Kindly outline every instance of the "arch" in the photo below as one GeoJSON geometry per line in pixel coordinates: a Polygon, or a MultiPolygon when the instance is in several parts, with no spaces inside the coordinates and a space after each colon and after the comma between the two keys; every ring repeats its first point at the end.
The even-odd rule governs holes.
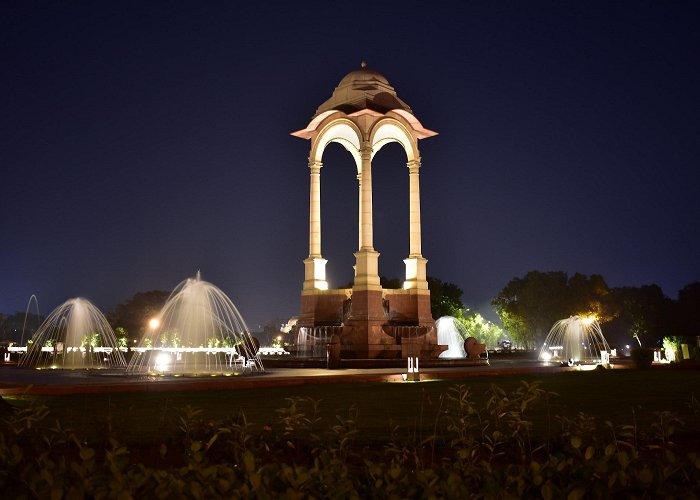
{"type": "Polygon", "coordinates": [[[341,144],[353,157],[359,173],[361,166],[360,147],[362,134],[355,124],[351,120],[344,118],[337,118],[331,120],[327,125],[322,128],[318,135],[314,138],[310,154],[310,161],[314,161],[321,162],[325,150],[329,143],[334,142],[341,144]]]}
{"type": "Polygon", "coordinates": [[[403,148],[409,162],[419,158],[418,148],[416,140],[407,127],[399,120],[392,118],[384,118],[379,120],[373,128],[370,134],[370,142],[372,149],[372,156],[376,155],[379,150],[385,145],[391,142],[398,142],[403,148]]]}
{"type": "Polygon", "coordinates": [[[410,193],[409,184],[409,177],[406,165],[406,152],[403,145],[399,141],[390,140],[384,141],[380,149],[372,159],[373,221],[373,242],[377,251],[381,253],[381,261],[379,265],[379,274],[389,277],[400,277],[403,281],[404,269],[403,259],[407,256],[409,240],[410,215],[408,210],[410,193]]]}

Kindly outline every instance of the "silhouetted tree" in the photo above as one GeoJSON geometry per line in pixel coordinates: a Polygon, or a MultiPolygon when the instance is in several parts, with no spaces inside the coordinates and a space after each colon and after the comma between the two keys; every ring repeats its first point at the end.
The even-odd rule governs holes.
{"type": "Polygon", "coordinates": [[[143,292],[137,293],[129,300],[116,306],[114,311],[108,315],[109,321],[115,331],[119,328],[123,328],[127,337],[132,340],[142,338],[146,332],[148,321],[159,313],[170,295],[170,292],[158,290],[143,292]]]}
{"type": "Polygon", "coordinates": [[[685,286],[678,294],[678,333],[683,336],[688,337],[692,337],[700,335],[700,282],[694,282],[685,286]]]}
{"type": "MultiPolygon", "coordinates": [[[[602,323],[609,321],[614,317],[615,309],[610,289],[604,279],[601,275],[594,274],[589,277],[580,273],[576,273],[568,279],[567,286],[568,307],[569,315],[595,315],[598,321],[602,323]]],[[[559,319],[563,319],[567,316],[565,316],[559,319]]]]}
{"type": "Polygon", "coordinates": [[[17,312],[11,315],[0,314],[0,340],[8,340],[19,343],[21,342],[25,344],[32,337],[45,318],[34,313],[17,312]]]}
{"type": "Polygon", "coordinates": [[[403,286],[403,281],[397,278],[388,278],[384,276],[380,276],[380,284],[382,288],[387,289],[401,289],[403,286]]]}
{"type": "Polygon", "coordinates": [[[633,338],[644,346],[654,346],[659,345],[663,337],[674,334],[676,327],[673,319],[675,306],[674,302],[663,294],[662,289],[657,285],[653,284],[639,287],[623,287],[615,288],[611,291],[612,301],[617,309],[615,319],[606,326],[612,336],[625,336],[629,339],[633,338]]]}
{"type": "Polygon", "coordinates": [[[438,319],[443,316],[459,316],[464,307],[462,300],[463,291],[455,284],[444,282],[439,279],[428,276],[427,281],[430,292],[431,306],[431,313],[434,319],[438,319]]]}

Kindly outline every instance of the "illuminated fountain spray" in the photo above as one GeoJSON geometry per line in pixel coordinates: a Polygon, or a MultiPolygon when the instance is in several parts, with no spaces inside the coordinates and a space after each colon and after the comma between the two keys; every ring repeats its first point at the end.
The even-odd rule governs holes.
{"type": "Polygon", "coordinates": [[[149,332],[135,351],[127,369],[127,373],[165,375],[208,375],[241,373],[245,371],[262,372],[264,368],[257,353],[258,347],[256,339],[252,337],[246,324],[234,304],[219,288],[201,279],[198,272],[196,277],[181,282],[174,290],[155,321],[151,320],[149,332]]]}
{"type": "Polygon", "coordinates": [[[586,364],[597,363],[608,364],[610,348],[602,333],[599,323],[594,317],[572,316],[567,319],[557,321],[551,329],[541,350],[539,358],[544,361],[565,362],[569,364],[586,364]]]}
{"type": "Polygon", "coordinates": [[[46,368],[124,368],[126,364],[125,359],[117,344],[115,334],[102,313],[90,302],[83,298],[74,298],[65,302],[52,311],[33,336],[27,347],[27,353],[19,359],[19,367],[46,368]]]}
{"type": "Polygon", "coordinates": [[[464,342],[466,338],[470,336],[463,324],[453,317],[449,316],[443,316],[437,320],[436,324],[437,332],[437,341],[438,345],[447,345],[448,349],[439,355],[440,358],[465,358],[467,354],[464,347],[464,342]]]}

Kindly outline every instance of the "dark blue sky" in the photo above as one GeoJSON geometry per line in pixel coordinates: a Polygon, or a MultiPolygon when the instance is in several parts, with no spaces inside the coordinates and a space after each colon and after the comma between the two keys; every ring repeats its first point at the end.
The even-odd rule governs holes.
{"type": "MultiPolygon", "coordinates": [[[[446,2],[258,2],[242,7],[231,2],[60,2],[5,1],[0,4],[0,164],[0,312],[23,311],[31,294],[37,294],[44,315],[67,298],[85,296],[106,312],[138,291],[172,288],[197,271],[230,295],[252,328],[269,318],[296,315],[308,246],[308,142],[288,135],[304,126],[345,74],[358,68],[362,59],[385,76],[425,126],[441,134],[421,142],[423,246],[429,274],[462,287],[465,303],[486,313],[490,299],[511,279],[534,269],[603,274],[610,286],[660,285],[671,298],[686,284],[700,280],[700,95],[700,8],[698,2],[446,2]]],[[[349,154],[333,146],[325,156],[322,177],[323,250],[331,287],[350,281],[357,242],[357,187],[349,154]]],[[[408,250],[408,176],[401,150],[391,144],[374,159],[375,241],[382,275],[401,277],[408,250]]]]}

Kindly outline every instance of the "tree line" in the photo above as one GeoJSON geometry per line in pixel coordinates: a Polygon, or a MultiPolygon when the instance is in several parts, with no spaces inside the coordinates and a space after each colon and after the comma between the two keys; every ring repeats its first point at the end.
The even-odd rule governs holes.
{"type": "Polygon", "coordinates": [[[518,344],[525,348],[534,348],[541,345],[554,322],[575,315],[594,315],[600,323],[606,337],[649,347],[660,346],[664,337],[682,337],[691,338],[700,335],[700,282],[690,283],[681,290],[675,300],[665,296],[661,288],[654,284],[637,287],[609,287],[602,276],[596,274],[589,276],[579,273],[570,276],[562,271],[545,272],[531,271],[524,276],[512,279],[491,302],[505,329],[518,344]]]}
{"type": "MultiPolygon", "coordinates": [[[[665,337],[694,337],[700,334],[700,282],[690,283],[679,292],[677,300],[666,297],[660,287],[654,284],[637,287],[609,287],[601,275],[568,274],[562,271],[531,271],[524,276],[511,279],[491,302],[502,323],[502,328],[486,320],[479,311],[469,311],[462,302],[463,291],[456,285],[433,277],[427,277],[431,295],[431,310],[433,317],[452,316],[458,319],[470,334],[493,349],[500,340],[509,338],[522,349],[533,349],[541,345],[554,322],[575,315],[595,315],[602,327],[606,338],[649,346],[659,346],[665,337]]],[[[122,345],[139,340],[147,333],[148,320],[158,314],[170,295],[168,291],[155,290],[137,293],[130,299],[117,305],[114,310],[106,315],[122,345]]],[[[17,313],[12,315],[0,314],[0,339],[20,341],[20,334],[24,328],[25,343],[44,319],[34,314],[17,313]]],[[[400,288],[401,280],[382,277],[380,282],[384,288],[400,288]]]]}

